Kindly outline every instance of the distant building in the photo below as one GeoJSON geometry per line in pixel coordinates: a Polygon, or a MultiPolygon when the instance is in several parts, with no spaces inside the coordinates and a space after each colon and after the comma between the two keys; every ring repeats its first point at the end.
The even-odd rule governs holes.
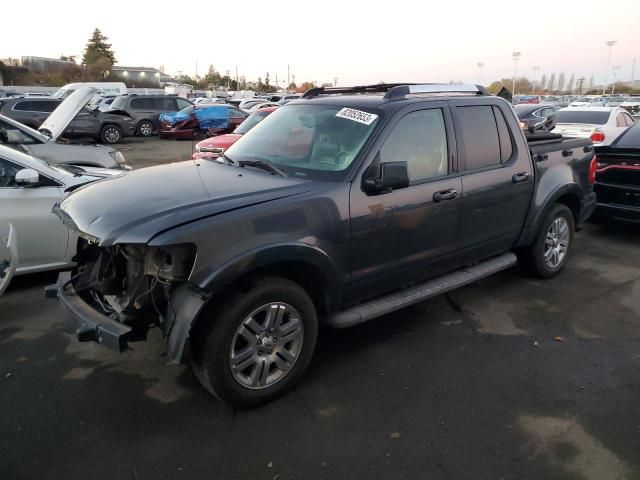
{"type": "Polygon", "coordinates": [[[20,60],[20,65],[27,68],[34,73],[45,73],[55,71],[60,71],[70,67],[76,67],[75,62],[67,60],[62,60],[54,58],[31,56],[22,56],[20,60]]]}
{"type": "Polygon", "coordinates": [[[114,80],[116,79],[122,81],[131,87],[135,86],[137,81],[140,84],[157,84],[158,87],[162,86],[165,82],[170,80],[170,77],[163,72],[156,68],[150,67],[133,67],[116,65],[112,67],[110,75],[114,80]]]}
{"type": "Polygon", "coordinates": [[[6,66],[10,66],[15,67],[21,66],[21,62],[20,58],[2,58],[0,61],[1,62],[6,66]]]}

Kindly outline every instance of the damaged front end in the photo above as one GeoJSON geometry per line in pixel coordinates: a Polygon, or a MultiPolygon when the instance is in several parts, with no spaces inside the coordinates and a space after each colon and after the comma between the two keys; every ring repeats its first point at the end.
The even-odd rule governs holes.
{"type": "MultiPolygon", "coordinates": [[[[58,298],[76,325],[78,341],[95,341],[117,351],[126,351],[129,342],[146,340],[149,328],[160,327],[165,335],[169,335],[176,320],[181,301],[174,298],[176,290],[187,289],[187,280],[195,260],[195,246],[186,244],[158,247],[142,245],[116,245],[108,247],[101,247],[90,241],[80,238],[75,259],[78,266],[74,271],[61,274],[57,285],[48,289],[47,296],[58,298]]],[[[182,354],[182,344],[178,352],[170,352],[173,358],[182,354]]]]}

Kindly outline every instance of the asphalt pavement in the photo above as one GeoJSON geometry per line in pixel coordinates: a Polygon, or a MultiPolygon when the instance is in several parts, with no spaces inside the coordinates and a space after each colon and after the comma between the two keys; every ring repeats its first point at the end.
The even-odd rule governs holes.
{"type": "MultiPolygon", "coordinates": [[[[5,479],[368,479],[466,479],[605,480],[640,479],[640,226],[616,224],[589,224],[576,236],[575,249],[564,272],[552,281],[530,279],[516,267],[443,296],[347,330],[322,329],[316,354],[304,379],[291,394],[265,407],[250,411],[233,410],[208,395],[186,366],[165,365],[160,332],[153,332],[148,342],[135,344],[129,353],[118,355],[95,344],[78,343],[56,303],[43,297],[43,287],[56,279],[56,273],[17,277],[0,303],[0,478],[5,479]]],[[[189,142],[151,141],[128,143],[148,162],[149,153],[163,163],[189,142]]]]}

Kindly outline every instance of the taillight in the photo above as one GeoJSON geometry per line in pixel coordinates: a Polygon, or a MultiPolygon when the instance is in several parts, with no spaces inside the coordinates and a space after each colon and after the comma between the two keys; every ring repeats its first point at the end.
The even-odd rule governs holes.
{"type": "Polygon", "coordinates": [[[605,139],[605,135],[603,132],[599,131],[594,131],[591,135],[591,140],[595,143],[602,143],[605,139]]]}
{"type": "Polygon", "coordinates": [[[590,185],[594,184],[596,180],[597,162],[597,156],[596,158],[595,154],[590,163],[588,177],[588,181],[590,185]]]}

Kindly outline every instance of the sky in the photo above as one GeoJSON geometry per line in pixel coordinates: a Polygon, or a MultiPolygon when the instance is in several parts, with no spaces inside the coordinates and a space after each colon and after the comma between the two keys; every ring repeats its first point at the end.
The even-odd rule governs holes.
{"type": "Polygon", "coordinates": [[[617,40],[611,54],[611,66],[619,66],[617,80],[631,80],[633,59],[638,58],[635,79],[640,78],[640,0],[610,0],[604,12],[602,0],[541,0],[522,2],[473,2],[462,0],[452,2],[404,1],[371,1],[269,2],[250,0],[223,2],[155,2],[155,9],[149,3],[113,0],[99,2],[66,0],[62,9],[45,0],[30,0],[29,5],[29,23],[4,21],[0,30],[0,57],[80,55],[94,28],[99,28],[108,36],[120,65],[154,67],[164,65],[166,73],[196,74],[204,75],[210,63],[223,74],[227,69],[253,81],[269,72],[272,85],[277,77],[281,86],[285,85],[288,66],[297,83],[304,81],[328,82],[348,85],[387,82],[447,82],[451,80],[487,84],[496,79],[513,77],[512,52],[521,51],[516,74],[534,78],[534,66],[540,67],[537,75],[565,72],[567,80],[571,74],[588,79],[594,74],[595,84],[603,83],[607,66],[608,40],[617,40]]]}

